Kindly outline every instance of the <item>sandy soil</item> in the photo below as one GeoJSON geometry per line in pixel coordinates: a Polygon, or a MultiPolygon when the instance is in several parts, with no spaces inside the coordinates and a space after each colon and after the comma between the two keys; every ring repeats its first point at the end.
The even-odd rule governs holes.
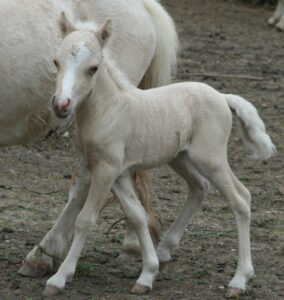
{"type": "MultiPolygon", "coordinates": [[[[239,94],[250,100],[257,106],[278,149],[278,156],[264,164],[250,160],[244,153],[237,130],[233,129],[229,150],[230,163],[236,174],[252,193],[252,252],[256,276],[249,284],[247,291],[240,299],[284,300],[284,266],[283,179],[284,173],[283,148],[284,126],[284,35],[266,25],[266,21],[272,12],[262,7],[249,6],[240,1],[208,0],[164,0],[163,2],[175,19],[181,40],[181,49],[178,73],[178,80],[205,81],[221,91],[239,94]],[[260,80],[238,78],[238,75],[256,77],[260,80]],[[227,78],[222,75],[236,75],[236,78],[227,78]],[[219,75],[211,77],[212,73],[219,75]]],[[[66,201],[69,178],[77,163],[77,155],[71,138],[53,138],[27,148],[19,147],[0,149],[0,299],[39,299],[47,278],[37,279],[22,278],[16,272],[25,256],[42,238],[59,214],[66,201]],[[45,192],[50,194],[37,194],[45,192]]],[[[173,261],[164,272],[160,273],[154,285],[153,291],[142,299],[223,299],[226,287],[236,268],[237,256],[236,229],[232,214],[217,192],[213,191],[204,203],[185,233],[178,249],[174,252],[173,261]]],[[[128,293],[140,273],[141,263],[117,264],[116,259],[120,249],[124,231],[124,223],[119,223],[106,237],[106,232],[113,222],[123,215],[116,205],[105,210],[97,227],[89,238],[73,281],[58,299],[140,299],[128,293]]],[[[164,230],[168,227],[181,207],[187,192],[184,182],[166,166],[150,172],[150,185],[153,205],[161,211],[164,230]]]]}

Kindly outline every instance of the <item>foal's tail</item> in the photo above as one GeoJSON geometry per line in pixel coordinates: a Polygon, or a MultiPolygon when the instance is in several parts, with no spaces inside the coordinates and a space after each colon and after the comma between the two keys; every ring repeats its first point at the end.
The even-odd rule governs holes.
{"type": "Polygon", "coordinates": [[[142,0],[145,8],[148,12],[151,18],[156,34],[156,39],[157,43],[155,53],[150,66],[145,75],[140,85],[140,88],[146,89],[168,84],[171,82],[172,74],[173,76],[176,70],[177,60],[177,54],[179,47],[179,42],[178,37],[173,19],[169,15],[157,0],[142,0]]]}
{"type": "Polygon", "coordinates": [[[264,123],[258,114],[257,110],[252,104],[241,97],[234,95],[226,94],[225,97],[229,106],[238,119],[241,131],[241,136],[245,147],[248,151],[252,153],[254,159],[259,159],[266,160],[272,156],[276,153],[276,147],[272,142],[270,136],[266,132],[264,123]]]}

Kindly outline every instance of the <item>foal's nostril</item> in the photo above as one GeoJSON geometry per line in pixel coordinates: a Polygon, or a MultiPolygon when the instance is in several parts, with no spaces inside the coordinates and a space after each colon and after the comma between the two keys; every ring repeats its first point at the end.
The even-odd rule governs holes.
{"type": "Polygon", "coordinates": [[[56,98],[55,94],[52,98],[52,105],[55,106],[56,98]]]}
{"type": "Polygon", "coordinates": [[[70,105],[71,101],[71,100],[72,99],[68,98],[66,103],[66,107],[68,107],[70,105]]]}

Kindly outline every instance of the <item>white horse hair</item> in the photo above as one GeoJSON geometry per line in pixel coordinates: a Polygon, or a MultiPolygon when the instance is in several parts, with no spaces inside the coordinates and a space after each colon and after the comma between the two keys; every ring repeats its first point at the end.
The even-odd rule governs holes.
{"type": "MultiPolygon", "coordinates": [[[[175,69],[178,41],[173,20],[156,0],[56,0],[1,0],[0,5],[0,34],[1,38],[0,57],[0,147],[30,143],[45,135],[52,127],[54,120],[51,108],[51,99],[55,84],[55,68],[52,61],[58,47],[64,36],[64,29],[69,30],[68,26],[72,28],[89,29],[95,30],[98,24],[103,23],[107,17],[111,17],[116,27],[112,40],[108,46],[108,50],[133,84],[144,88],[148,88],[166,84],[171,80],[171,70],[175,69]],[[68,22],[63,23],[66,28],[59,24],[60,15],[64,10],[68,22]]],[[[40,247],[35,247],[27,256],[25,263],[19,271],[22,275],[37,277],[56,270],[59,260],[64,258],[73,232],[73,224],[84,203],[89,186],[89,175],[80,170],[71,187],[68,203],[60,216],[52,228],[40,243],[40,247]]],[[[139,245],[132,229],[127,229],[127,235],[122,249],[136,249],[139,245]]],[[[151,216],[152,212],[146,197],[143,203],[151,216]]],[[[143,179],[140,175],[141,187],[145,186],[143,179]]]]}
{"type": "Polygon", "coordinates": [[[76,141],[83,158],[85,171],[91,173],[91,183],[86,201],[75,222],[75,235],[70,249],[66,258],[55,275],[48,280],[44,293],[48,296],[57,294],[64,288],[66,281],[72,277],[89,230],[95,223],[105,198],[111,189],[117,197],[129,221],[135,230],[140,243],[143,261],[143,270],[131,292],[143,295],[152,288],[153,281],[159,270],[159,263],[167,263],[170,259],[172,249],[179,244],[181,236],[194,212],[208,192],[210,181],[226,199],[234,214],[237,223],[239,260],[236,273],[229,285],[228,297],[236,297],[245,290],[247,281],[253,276],[254,272],[251,260],[250,243],[250,193],[235,176],[227,162],[227,145],[231,130],[232,120],[232,110],[238,119],[242,130],[242,138],[247,149],[253,151],[254,157],[267,160],[275,153],[275,147],[266,132],[265,127],[254,106],[239,96],[223,94],[203,83],[180,83],[144,91],[137,88],[125,78],[111,60],[105,49],[111,33],[111,21],[109,20],[96,32],[85,30],[71,31],[60,46],[55,59],[57,70],[57,85],[53,103],[55,114],[64,117],[74,112],[76,123],[76,141]],[[138,199],[132,182],[131,173],[137,170],[151,168],[166,163],[187,181],[191,193],[180,214],[160,243],[156,252],[148,230],[146,214],[138,199]],[[69,94],[64,93],[67,83],[69,94]],[[71,82],[65,81],[67,75],[71,82]]]}
{"type": "Polygon", "coordinates": [[[275,11],[273,15],[268,19],[268,24],[272,26],[274,26],[278,29],[282,31],[284,31],[284,0],[278,0],[277,6],[275,11]]]}
{"type": "Polygon", "coordinates": [[[62,39],[62,35],[58,23],[60,13],[64,11],[76,28],[91,27],[95,28],[97,23],[102,23],[108,17],[112,18],[117,27],[113,40],[109,47],[120,66],[134,84],[148,88],[162,85],[170,82],[172,70],[176,65],[176,53],[178,46],[178,40],[173,21],[166,12],[156,0],[132,0],[130,6],[128,0],[106,0],[102,1],[90,0],[29,0],[1,0],[0,5],[0,34],[1,38],[0,57],[0,92],[0,147],[15,145],[24,145],[37,140],[48,132],[53,124],[50,101],[54,87],[55,69],[51,61],[62,39]]]}

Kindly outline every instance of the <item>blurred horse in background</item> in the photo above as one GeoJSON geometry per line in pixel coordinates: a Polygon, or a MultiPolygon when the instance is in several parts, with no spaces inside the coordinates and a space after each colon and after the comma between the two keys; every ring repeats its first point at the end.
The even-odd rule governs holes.
{"type": "Polygon", "coordinates": [[[278,0],[278,3],[275,11],[272,17],[269,18],[268,23],[269,25],[274,26],[278,29],[282,31],[284,31],[284,0],[278,0]]]}

